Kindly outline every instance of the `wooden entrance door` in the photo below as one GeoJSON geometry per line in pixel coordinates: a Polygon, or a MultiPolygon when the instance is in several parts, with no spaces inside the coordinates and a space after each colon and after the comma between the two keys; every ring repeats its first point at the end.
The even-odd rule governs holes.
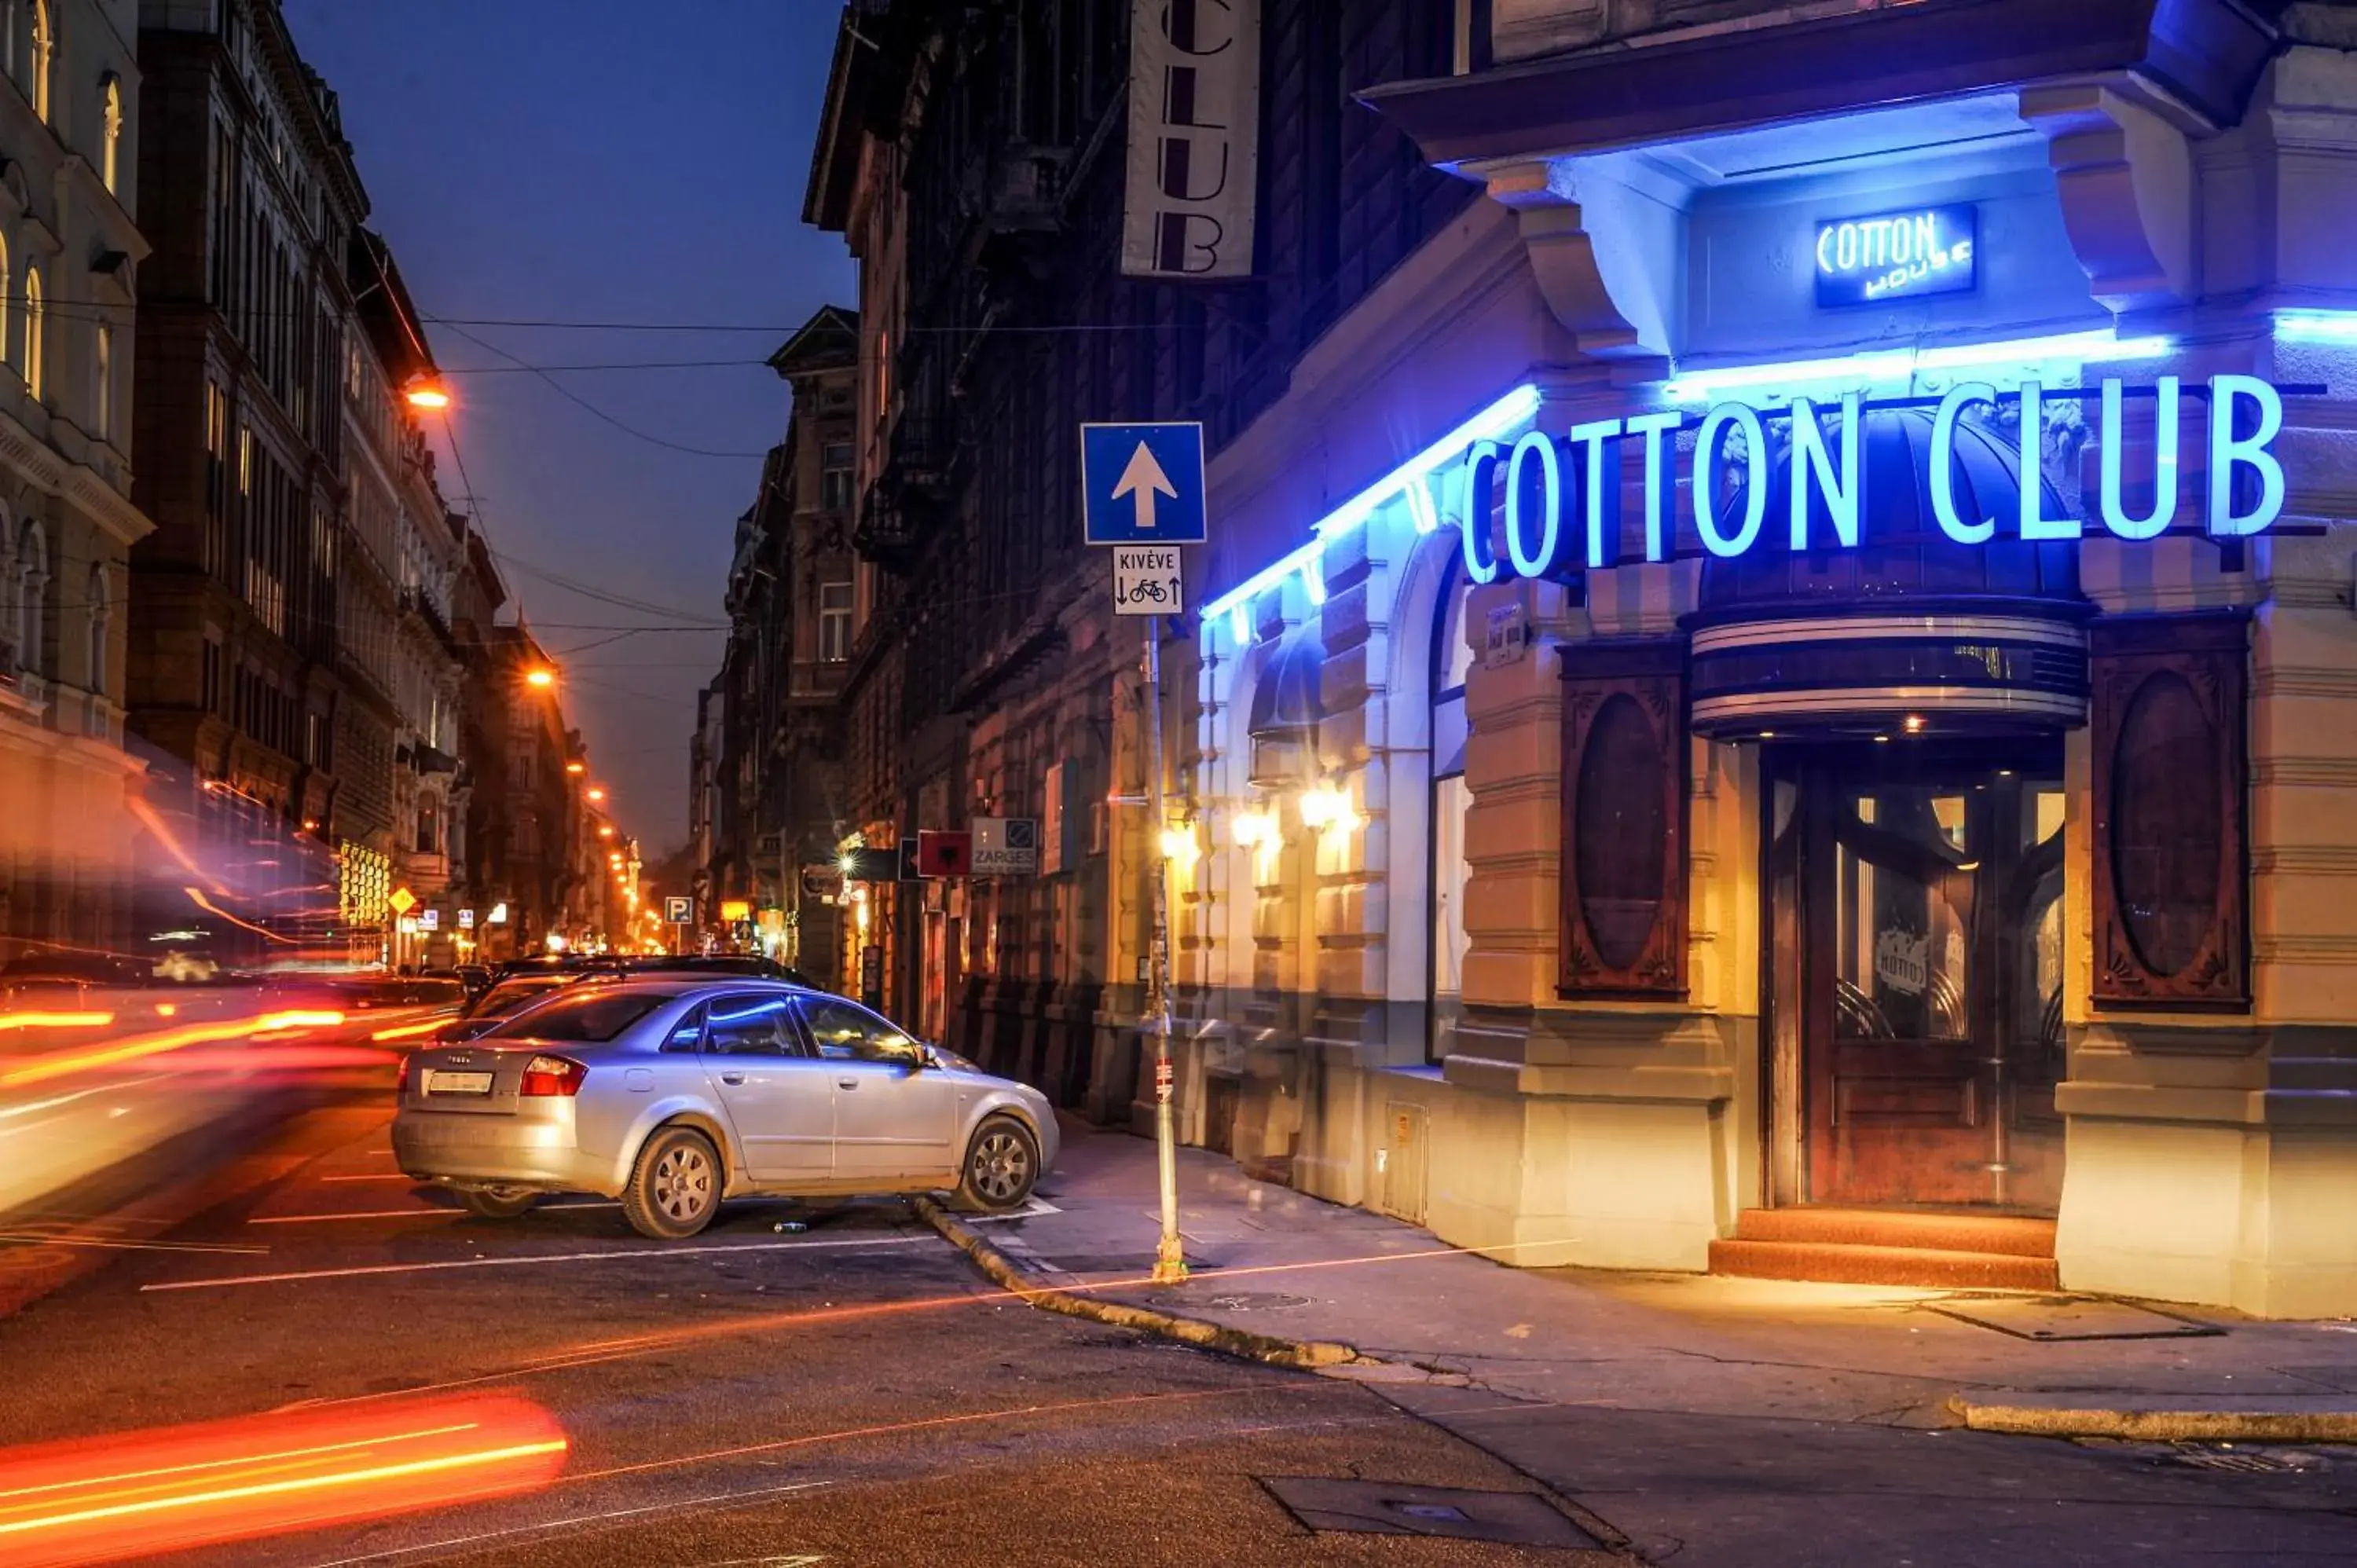
{"type": "Polygon", "coordinates": [[[2061,1073],[2062,792],[2059,746],[1943,752],[1923,743],[1796,748],[1776,760],[1777,841],[1770,847],[1774,927],[1794,962],[1777,965],[1775,1006],[1793,1012],[1780,1033],[1800,1058],[1781,1081],[1802,1104],[1782,1121],[1805,1144],[1795,1163],[1806,1202],[1994,1207],[2050,1212],[2060,1196],[2061,1133],[2052,1090],[2061,1073]]]}

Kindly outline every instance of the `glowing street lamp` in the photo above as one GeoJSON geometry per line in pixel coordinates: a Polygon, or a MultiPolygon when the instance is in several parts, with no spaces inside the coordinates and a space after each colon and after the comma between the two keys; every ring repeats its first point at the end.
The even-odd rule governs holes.
{"type": "Polygon", "coordinates": [[[412,408],[437,411],[447,409],[452,401],[447,390],[436,379],[421,373],[410,378],[404,388],[404,397],[412,408]]]}
{"type": "Polygon", "coordinates": [[[607,792],[603,788],[592,787],[587,790],[587,799],[593,803],[603,802],[607,797],[607,792]]]}
{"type": "Polygon", "coordinates": [[[524,677],[526,684],[533,689],[545,690],[554,686],[556,677],[554,671],[544,667],[537,667],[527,671],[524,677]]]}
{"type": "Polygon", "coordinates": [[[575,760],[566,762],[565,768],[566,772],[571,775],[580,775],[586,773],[586,764],[578,760],[575,760]]]}

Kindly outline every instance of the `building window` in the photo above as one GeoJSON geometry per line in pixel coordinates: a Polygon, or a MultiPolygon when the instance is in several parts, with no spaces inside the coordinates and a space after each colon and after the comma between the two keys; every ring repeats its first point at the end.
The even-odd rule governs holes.
{"type": "Polygon", "coordinates": [[[850,443],[827,444],[823,449],[821,506],[824,510],[846,510],[851,506],[853,450],[850,443]]]}
{"type": "Polygon", "coordinates": [[[2093,998],[2097,1004],[2240,1009],[2249,1004],[2246,738],[2247,610],[2192,615],[2103,618],[2091,628],[2092,908],[2094,944],[2093,998]]]}
{"type": "Polygon", "coordinates": [[[31,100],[37,114],[46,123],[50,117],[49,79],[54,42],[48,0],[33,0],[31,66],[32,70],[31,100]]]}
{"type": "Polygon", "coordinates": [[[103,564],[93,564],[89,573],[86,590],[88,601],[88,647],[86,689],[102,696],[108,693],[108,656],[112,618],[111,585],[103,564]]]}
{"type": "Polygon", "coordinates": [[[0,238],[0,360],[14,368],[18,366],[15,339],[9,329],[14,315],[12,276],[9,256],[4,236],[0,238]]]}
{"type": "Polygon", "coordinates": [[[16,617],[17,604],[15,570],[16,560],[15,537],[5,509],[0,509],[0,677],[12,673],[16,666],[16,617]]]}
{"type": "Polygon", "coordinates": [[[416,854],[430,854],[438,853],[440,838],[438,804],[430,798],[420,802],[416,821],[416,854]]]}
{"type": "Polygon", "coordinates": [[[854,590],[850,581],[835,581],[823,584],[820,590],[820,660],[826,662],[845,662],[851,656],[854,590]]]}
{"type": "Polygon", "coordinates": [[[223,648],[218,633],[208,629],[202,646],[199,700],[203,714],[217,715],[221,714],[222,703],[221,676],[223,662],[223,648]]]}
{"type": "Polygon", "coordinates": [[[102,171],[103,183],[110,193],[117,193],[118,187],[120,145],[124,121],[123,102],[119,79],[111,73],[102,80],[102,171]]]}
{"type": "Polygon", "coordinates": [[[205,510],[202,546],[203,565],[207,573],[217,577],[226,572],[226,539],[229,478],[227,400],[221,387],[208,381],[204,390],[205,510]]]}
{"type": "Polygon", "coordinates": [[[1563,845],[1561,869],[1559,991],[1566,998],[1608,995],[1679,996],[1684,993],[1686,961],[1685,861],[1686,778],[1682,639],[1649,639],[1568,645],[1564,650],[1563,845]]]}
{"type": "Polygon", "coordinates": [[[46,538],[38,522],[27,521],[20,533],[16,563],[16,665],[19,670],[32,674],[40,672],[44,640],[44,613],[48,573],[46,538]]]}
{"type": "Polygon", "coordinates": [[[25,285],[25,305],[26,314],[23,377],[30,396],[37,403],[43,399],[45,392],[44,325],[45,319],[42,283],[38,270],[28,266],[25,285]]]}
{"type": "Polygon", "coordinates": [[[94,431],[99,440],[111,442],[113,437],[113,341],[112,327],[102,324],[96,328],[94,338],[94,431]]]}

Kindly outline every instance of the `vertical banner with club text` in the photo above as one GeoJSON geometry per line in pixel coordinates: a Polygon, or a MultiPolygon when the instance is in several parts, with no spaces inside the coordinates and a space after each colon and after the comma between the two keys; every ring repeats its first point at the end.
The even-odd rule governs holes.
{"type": "Polygon", "coordinates": [[[1121,269],[1128,276],[1211,280],[1243,277],[1252,274],[1256,199],[1260,0],[1134,0],[1125,220],[1121,269]]]}

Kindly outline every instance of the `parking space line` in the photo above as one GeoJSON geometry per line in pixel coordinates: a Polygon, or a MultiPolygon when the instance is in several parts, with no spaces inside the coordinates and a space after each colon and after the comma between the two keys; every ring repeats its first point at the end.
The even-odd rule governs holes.
{"type": "MultiPolygon", "coordinates": [[[[343,1213],[319,1213],[253,1217],[246,1221],[250,1225],[280,1224],[427,1217],[437,1218],[466,1218],[468,1211],[458,1208],[414,1208],[406,1209],[343,1213]]],[[[570,1209],[619,1208],[619,1202],[601,1200],[577,1201],[538,1205],[529,1212],[539,1213],[570,1209]]]]}
{"type": "Polygon", "coordinates": [[[873,1240],[739,1243],[690,1247],[662,1246],[586,1252],[442,1261],[413,1263],[385,1264],[153,1283],[139,1287],[143,1294],[366,1276],[587,1262],[654,1261],[726,1253],[775,1252],[805,1250],[878,1249],[888,1247],[940,1244],[938,1237],[929,1233],[920,1236],[877,1238],[873,1240]]]}
{"type": "Polygon", "coordinates": [[[404,1182],[415,1180],[404,1173],[367,1173],[326,1176],[319,1178],[322,1183],[381,1182],[404,1182]]]}

